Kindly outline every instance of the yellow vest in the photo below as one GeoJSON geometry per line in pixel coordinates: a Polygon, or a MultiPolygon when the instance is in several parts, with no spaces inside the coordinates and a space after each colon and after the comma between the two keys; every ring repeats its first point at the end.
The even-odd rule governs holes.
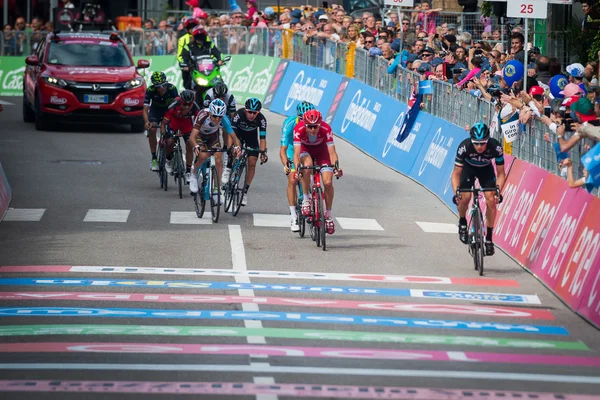
{"type": "Polygon", "coordinates": [[[181,37],[178,41],[177,60],[179,63],[183,63],[182,53],[184,49],[189,51],[188,44],[190,43],[191,39],[191,34],[187,33],[181,37]]]}

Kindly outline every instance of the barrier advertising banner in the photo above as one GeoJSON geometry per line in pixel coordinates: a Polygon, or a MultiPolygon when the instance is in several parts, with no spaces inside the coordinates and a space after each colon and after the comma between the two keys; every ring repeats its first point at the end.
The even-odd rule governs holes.
{"type": "Polygon", "coordinates": [[[270,107],[271,111],[288,116],[292,115],[296,113],[296,107],[299,102],[308,101],[314,104],[316,108],[323,113],[325,119],[335,97],[336,92],[342,81],[342,76],[325,70],[294,62],[289,62],[284,75],[283,79],[279,85],[270,107]]]}
{"type": "Polygon", "coordinates": [[[14,57],[4,56],[0,58],[0,96],[23,96],[23,76],[25,69],[25,61],[24,57],[14,57]]]}
{"type": "Polygon", "coordinates": [[[7,211],[11,201],[12,195],[12,191],[5,174],[0,162],[0,221],[2,221],[7,211]]]}
{"type": "Polygon", "coordinates": [[[237,104],[241,106],[248,98],[255,97],[263,102],[267,94],[276,71],[281,59],[261,56],[247,55],[235,55],[227,65],[221,68],[221,74],[230,91],[234,94],[237,104]]]}

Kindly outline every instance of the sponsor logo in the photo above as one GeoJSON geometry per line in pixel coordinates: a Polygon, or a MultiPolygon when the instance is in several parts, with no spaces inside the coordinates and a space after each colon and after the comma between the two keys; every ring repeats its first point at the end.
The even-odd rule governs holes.
{"type": "Polygon", "coordinates": [[[271,60],[269,66],[261,71],[255,74],[250,83],[248,90],[249,93],[257,95],[265,95],[268,89],[268,84],[272,81],[273,75],[271,72],[273,65],[274,60],[271,60]]]}
{"type": "Polygon", "coordinates": [[[284,105],[285,111],[288,111],[296,101],[307,101],[313,103],[318,108],[325,90],[323,90],[327,85],[327,80],[321,80],[318,88],[314,88],[317,79],[306,78],[306,82],[304,82],[305,71],[301,70],[295,78],[288,92],[284,105]]]}
{"type": "Polygon", "coordinates": [[[20,67],[19,69],[7,72],[2,82],[2,90],[23,90],[23,75],[26,67],[20,67]]]}
{"type": "Polygon", "coordinates": [[[600,249],[600,233],[596,232],[593,227],[586,225],[579,236],[560,284],[561,287],[566,287],[568,283],[568,293],[575,298],[579,298],[581,294],[588,275],[593,265],[592,265],[600,249]],[[571,280],[571,271],[575,269],[575,274],[571,280]]]}
{"type": "MultiPolygon", "coordinates": [[[[163,71],[167,77],[167,81],[179,88],[183,86],[181,70],[177,67],[175,66],[171,66],[163,71]]],[[[151,77],[151,74],[147,75],[151,77]]]]}
{"type": "Polygon", "coordinates": [[[130,106],[134,106],[139,104],[140,103],[139,99],[133,99],[127,98],[124,100],[124,104],[130,106]]]}
{"type": "Polygon", "coordinates": [[[101,85],[99,84],[92,84],[92,90],[95,91],[99,91],[101,89],[101,85]]]}
{"type": "Polygon", "coordinates": [[[62,98],[57,96],[51,96],[50,101],[51,103],[56,104],[63,104],[67,103],[67,99],[66,98],[62,98]]]}
{"type": "Polygon", "coordinates": [[[116,75],[122,72],[117,69],[99,68],[79,68],[75,67],[77,68],[69,68],[68,72],[69,72],[70,75],[83,74],[103,74],[116,75]]]}
{"type": "Polygon", "coordinates": [[[447,156],[448,152],[447,148],[450,148],[453,142],[453,138],[442,135],[441,132],[442,128],[440,127],[436,132],[429,146],[426,154],[420,166],[418,176],[422,175],[428,165],[432,165],[440,170],[447,156]]]}
{"type": "Polygon", "coordinates": [[[418,132],[420,128],[420,123],[416,123],[413,130],[407,137],[404,141],[398,142],[396,138],[404,132],[402,131],[406,128],[405,119],[406,113],[402,112],[397,118],[389,134],[383,149],[382,153],[382,157],[385,158],[391,147],[395,147],[406,152],[410,152],[416,136],[413,132],[418,132]]]}
{"type": "Polygon", "coordinates": [[[352,122],[353,123],[370,132],[375,124],[377,117],[377,113],[381,108],[381,104],[376,102],[373,108],[374,112],[369,110],[370,102],[372,101],[361,97],[362,93],[359,89],[353,97],[341,125],[341,132],[344,133],[352,122]]]}

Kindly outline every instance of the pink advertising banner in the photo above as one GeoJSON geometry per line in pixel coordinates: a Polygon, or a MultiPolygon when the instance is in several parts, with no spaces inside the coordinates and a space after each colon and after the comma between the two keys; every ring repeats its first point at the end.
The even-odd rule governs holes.
{"type": "Polygon", "coordinates": [[[0,221],[2,221],[10,204],[12,195],[10,186],[6,177],[3,168],[0,162],[0,221]]]}

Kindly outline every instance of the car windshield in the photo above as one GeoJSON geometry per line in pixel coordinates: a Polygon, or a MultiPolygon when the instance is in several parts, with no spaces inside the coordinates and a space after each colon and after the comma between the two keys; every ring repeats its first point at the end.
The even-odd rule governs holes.
{"type": "Polygon", "coordinates": [[[48,55],[48,63],[55,65],[84,66],[121,67],[127,67],[133,65],[122,42],[107,41],[95,42],[72,40],[67,41],[57,42],[51,43],[48,55]]]}

